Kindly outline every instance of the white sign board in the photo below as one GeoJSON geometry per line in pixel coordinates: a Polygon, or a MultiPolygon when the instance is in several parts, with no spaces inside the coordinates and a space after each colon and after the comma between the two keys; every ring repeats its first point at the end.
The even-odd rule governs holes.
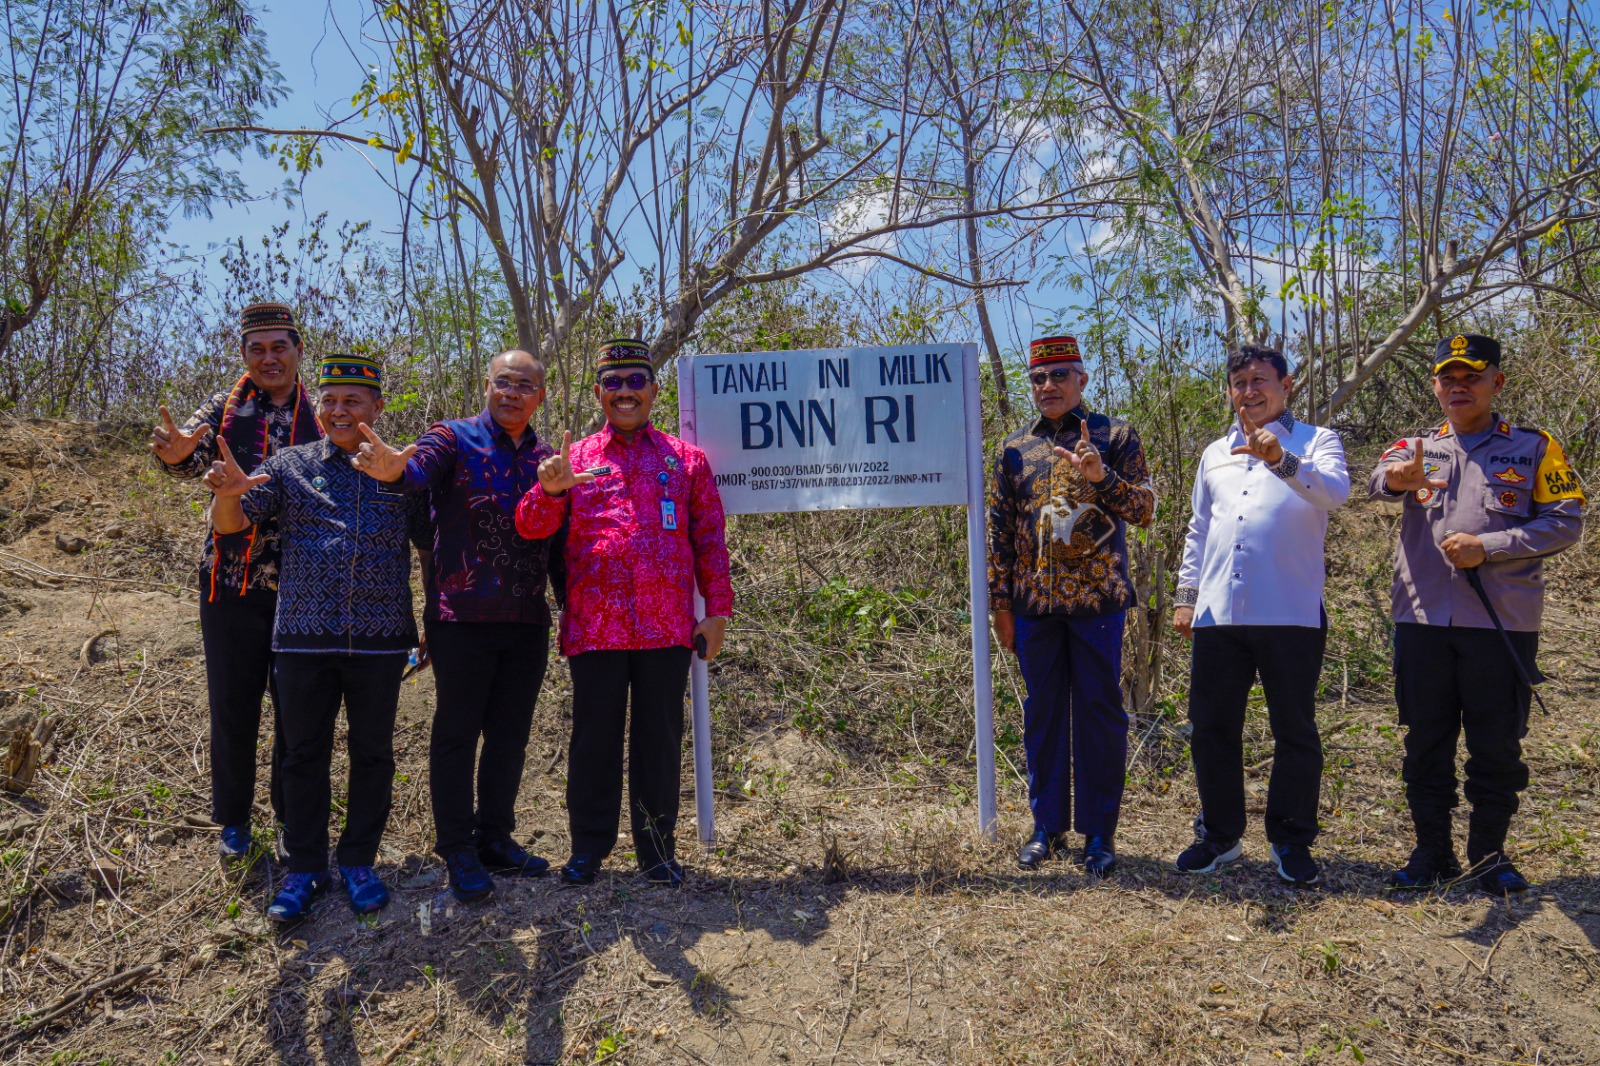
{"type": "MultiPolygon", "coordinates": [[[[686,357],[677,360],[681,436],[705,450],[727,513],[785,512],[824,509],[963,505],[967,507],[969,592],[973,641],[975,745],[980,831],[992,838],[997,820],[986,567],[982,423],[977,347],[971,344],[839,349],[686,357]]],[[[697,816],[701,840],[710,848],[714,835],[709,679],[705,661],[692,659],[691,688],[697,816]]],[[[694,610],[703,617],[704,604],[697,590],[694,610]]]]}
{"type": "Polygon", "coordinates": [[[964,349],[960,344],[773,352],[685,358],[679,361],[680,409],[687,433],[708,454],[727,513],[756,513],[966,504],[968,498],[965,425],[964,349]]]}

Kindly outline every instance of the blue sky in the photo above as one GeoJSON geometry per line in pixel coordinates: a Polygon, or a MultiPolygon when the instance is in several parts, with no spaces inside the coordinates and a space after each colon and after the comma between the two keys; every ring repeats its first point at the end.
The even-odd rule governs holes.
{"type": "MultiPolygon", "coordinates": [[[[296,223],[326,210],[333,230],[345,221],[370,222],[379,234],[397,235],[400,227],[398,205],[372,169],[378,154],[328,142],[323,149],[324,164],[296,183],[300,193],[289,207],[280,193],[288,177],[275,159],[263,159],[250,150],[237,165],[252,202],[236,203],[214,202],[211,218],[175,218],[167,238],[195,253],[242,235],[248,243],[287,219],[296,223]]],[[[368,6],[358,0],[275,0],[256,11],[267,36],[269,50],[285,81],[287,99],[262,118],[263,124],[283,128],[323,125],[318,106],[346,105],[360,83],[359,42],[340,35],[355,33],[368,6]]]]}

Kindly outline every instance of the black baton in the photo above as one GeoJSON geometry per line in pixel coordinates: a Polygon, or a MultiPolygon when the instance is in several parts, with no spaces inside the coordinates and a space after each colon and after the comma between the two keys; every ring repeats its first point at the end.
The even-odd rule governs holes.
{"type": "MultiPolygon", "coordinates": [[[[1502,639],[1515,665],[1519,679],[1528,688],[1544,715],[1549,713],[1535,686],[1533,677],[1529,665],[1524,662],[1513,643],[1486,591],[1477,567],[1463,568],[1462,569],[1502,639]]],[[[1544,677],[1540,675],[1538,680],[1543,681],[1544,677]]]]}

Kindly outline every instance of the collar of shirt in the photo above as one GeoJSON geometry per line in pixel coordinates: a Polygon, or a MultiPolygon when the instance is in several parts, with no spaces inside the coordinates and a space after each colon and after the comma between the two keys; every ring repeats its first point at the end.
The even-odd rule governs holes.
{"type": "Polygon", "coordinates": [[[330,462],[340,457],[348,462],[349,455],[336,445],[330,438],[325,436],[320,442],[321,448],[321,457],[323,461],[330,462]]]}
{"type": "MultiPolygon", "coordinates": [[[[1491,412],[1491,424],[1482,432],[1489,435],[1497,435],[1508,438],[1512,437],[1512,428],[1509,422],[1505,420],[1496,412],[1491,412]]],[[[1433,439],[1442,439],[1446,437],[1457,435],[1453,429],[1450,422],[1446,420],[1432,435],[1433,439]]]]}
{"type": "Polygon", "coordinates": [[[538,437],[530,422],[525,431],[520,443],[514,442],[508,431],[495,420],[489,410],[485,407],[473,420],[483,429],[490,439],[502,445],[514,453],[530,447],[537,447],[538,437]]]}
{"type": "Polygon", "coordinates": [[[1076,432],[1076,421],[1086,422],[1088,414],[1080,403],[1070,411],[1062,419],[1056,420],[1041,415],[1032,428],[1033,435],[1050,438],[1055,437],[1072,426],[1071,432],[1076,432]]]}
{"type": "MultiPolygon", "coordinates": [[[[1269,421],[1266,425],[1281,427],[1282,432],[1279,437],[1286,440],[1300,424],[1289,410],[1285,409],[1277,418],[1269,421]]],[[[1244,434],[1237,417],[1229,425],[1229,436],[1241,442],[1244,438],[1244,434]]]]}
{"type": "Polygon", "coordinates": [[[631,442],[618,433],[608,421],[599,432],[603,449],[610,449],[613,444],[621,448],[627,448],[633,445],[648,441],[654,445],[654,437],[658,432],[652,422],[646,422],[631,442]]]}

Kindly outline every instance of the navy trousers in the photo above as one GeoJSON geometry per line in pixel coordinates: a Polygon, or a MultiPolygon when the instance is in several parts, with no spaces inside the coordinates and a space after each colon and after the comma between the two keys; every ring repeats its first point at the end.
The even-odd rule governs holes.
{"type": "Polygon", "coordinates": [[[1055,834],[1073,828],[1086,836],[1114,834],[1124,788],[1128,724],[1120,686],[1124,612],[1091,617],[1016,615],[1015,622],[1016,651],[1027,692],[1024,708],[1024,732],[1030,803],[1036,829],[1055,834]]]}

